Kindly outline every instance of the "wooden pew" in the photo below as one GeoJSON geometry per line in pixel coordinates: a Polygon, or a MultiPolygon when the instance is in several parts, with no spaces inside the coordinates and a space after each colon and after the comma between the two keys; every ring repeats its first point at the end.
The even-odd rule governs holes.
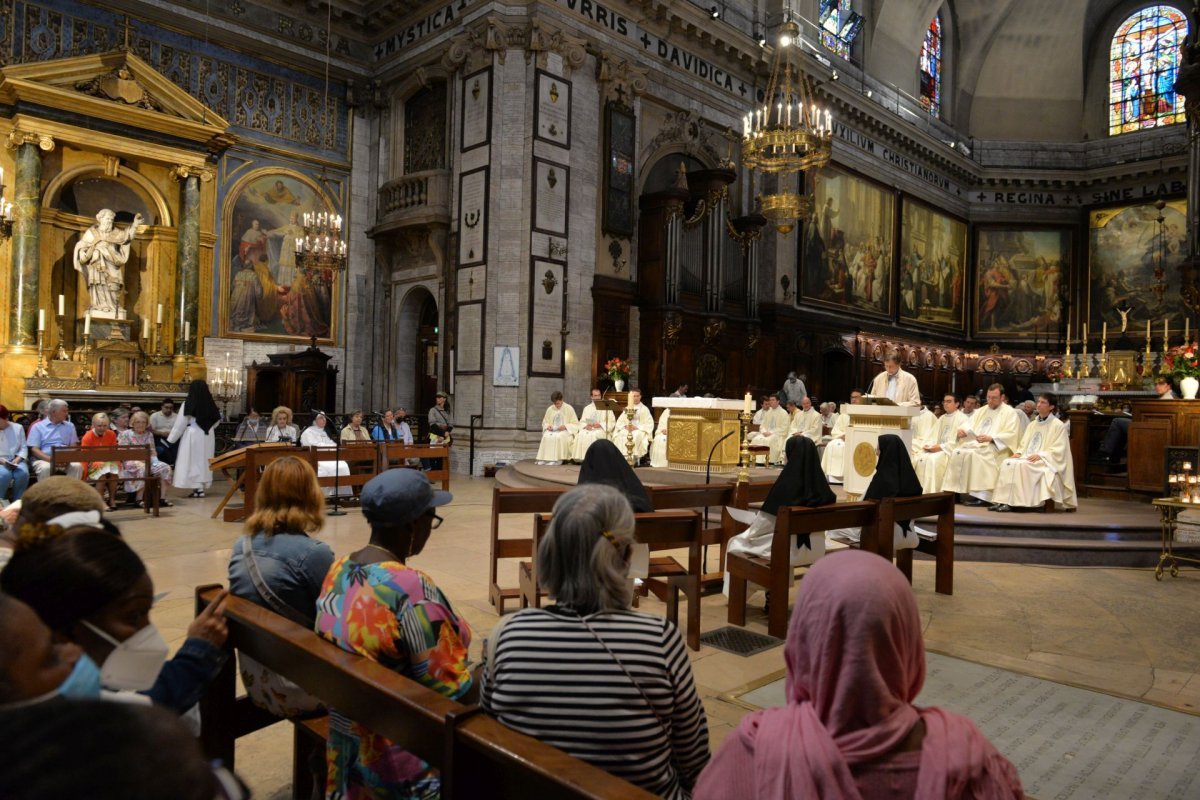
{"type": "Polygon", "coordinates": [[[390,441],[378,443],[380,447],[380,471],[398,467],[408,467],[407,460],[413,458],[440,459],[441,466],[436,469],[431,469],[426,473],[431,481],[440,481],[444,491],[450,491],[450,447],[445,444],[407,444],[403,442],[390,441]]]}
{"type": "Polygon", "coordinates": [[[732,552],[726,556],[726,568],[729,573],[728,622],[744,627],[748,582],[765,587],[772,597],[768,613],[768,634],[778,638],[785,638],[788,618],[788,591],[795,571],[790,562],[790,540],[794,536],[842,528],[861,527],[864,549],[885,550],[890,561],[892,527],[888,526],[886,537],[881,534],[877,501],[865,501],[812,508],[798,507],[780,507],[769,559],[732,552]],[[879,544],[886,539],[886,545],[879,544]]]}
{"type": "MultiPolygon", "coordinates": [[[[143,508],[145,513],[158,517],[161,494],[161,480],[151,474],[150,468],[154,454],[153,445],[119,445],[110,447],[57,447],[50,453],[52,467],[55,472],[71,463],[116,461],[120,466],[126,461],[142,462],[144,478],[118,478],[119,482],[142,482],[145,487],[143,508]]],[[[95,481],[88,480],[85,473],[82,479],[95,487],[95,481]]]]}
{"type": "MultiPolygon", "coordinates": [[[[702,569],[702,519],[699,512],[676,510],[635,514],[635,538],[637,542],[648,544],[650,551],[687,548],[688,552],[686,567],[672,557],[651,558],[649,577],[663,582],[666,588],[665,597],[668,619],[678,626],[678,601],[680,591],[687,597],[688,615],[685,636],[688,646],[694,650],[699,650],[700,618],[700,584],[702,569]]],[[[534,519],[531,560],[521,563],[519,571],[521,607],[539,607],[541,596],[545,594],[538,582],[537,550],[549,526],[552,516],[547,513],[536,513],[534,519]]]]}
{"type": "MultiPolygon", "coordinates": [[[[937,538],[932,541],[919,537],[916,550],[935,557],[935,589],[937,593],[953,595],[955,494],[950,492],[938,493],[905,498],[886,498],[880,502],[880,513],[884,526],[891,530],[891,523],[915,520],[922,517],[937,516],[937,538]]],[[[903,549],[895,552],[896,563],[911,585],[913,549],[903,549]]]]}
{"type": "Polygon", "coordinates": [[[359,489],[380,471],[380,447],[374,442],[356,442],[348,444],[343,444],[338,448],[321,447],[315,449],[317,461],[325,461],[340,460],[346,463],[350,469],[350,475],[328,476],[318,478],[319,485],[324,488],[332,488],[336,485],[340,489],[347,486],[359,489]]]}
{"type": "Polygon", "coordinates": [[[504,615],[506,601],[519,599],[521,595],[520,587],[502,587],[499,582],[498,572],[500,559],[531,559],[533,552],[533,539],[525,536],[501,538],[499,534],[499,518],[501,514],[528,513],[549,513],[558,499],[569,487],[555,488],[515,488],[495,486],[493,490],[490,535],[489,601],[496,609],[498,614],[504,615]]]}
{"type": "MultiPolygon", "coordinates": [[[[485,797],[496,798],[553,797],[568,800],[650,800],[654,795],[549,745],[512,730],[478,712],[479,706],[466,706],[361,656],[343,651],[311,631],[249,601],[230,596],[225,606],[230,648],[243,652],[294,682],[346,716],[364,724],[442,771],[442,796],[448,800],[485,797]]],[[[221,759],[229,768],[235,767],[235,739],[280,720],[252,705],[247,697],[236,698],[236,666],[232,658],[201,702],[201,743],[209,757],[221,759]]],[[[213,599],[221,587],[212,585],[196,587],[197,614],[213,599]]],[[[303,737],[322,730],[321,724],[296,725],[303,737]]]]}

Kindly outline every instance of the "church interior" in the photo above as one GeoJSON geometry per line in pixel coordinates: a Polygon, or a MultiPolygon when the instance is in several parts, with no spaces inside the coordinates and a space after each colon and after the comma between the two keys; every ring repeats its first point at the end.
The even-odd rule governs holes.
{"type": "MultiPolygon", "coordinates": [[[[1199,7],[1179,0],[429,0],[8,0],[0,5],[0,195],[0,504],[2,564],[34,560],[52,515],[27,525],[20,497],[62,470],[97,487],[103,511],[154,584],[153,623],[176,661],[206,619],[224,647],[320,705],[299,715],[259,701],[244,660],[230,663],[179,712],[206,761],[219,760],[254,797],[745,797],[723,753],[765,709],[796,706],[793,648],[808,589],[861,549],[894,560],[915,604],[921,679],[903,707],[939,706],[973,721],[1006,765],[1007,796],[1101,798],[1200,797],[1200,626],[1200,412],[1200,137],[1199,7]],[[602,450],[637,523],[622,560],[638,619],[669,619],[701,711],[696,770],[676,752],[665,783],[537,734],[470,670],[494,660],[556,595],[547,591],[559,500],[587,482],[602,450]],[[432,517],[431,528],[402,541],[445,619],[391,620],[397,638],[438,626],[418,678],[323,629],[341,565],[432,517]],[[267,512],[283,458],[301,465],[317,493],[307,537],[333,553],[316,618],[274,614],[256,565],[238,582],[250,524],[305,515],[267,512]],[[367,758],[369,736],[429,770],[393,786],[367,758]],[[81,438],[115,465],[69,459],[81,438]],[[354,737],[358,763],[323,762],[354,737]],[[131,408],[148,416],[126,438],[131,408]],[[395,502],[420,503],[416,522],[395,502]],[[463,673],[443,663],[459,648],[463,673]]],[[[611,655],[664,742],[685,727],[611,655]]],[[[0,674],[0,718],[29,709],[0,674]]],[[[0,577],[0,633],[14,620],[7,594],[35,606],[0,577]]]]}

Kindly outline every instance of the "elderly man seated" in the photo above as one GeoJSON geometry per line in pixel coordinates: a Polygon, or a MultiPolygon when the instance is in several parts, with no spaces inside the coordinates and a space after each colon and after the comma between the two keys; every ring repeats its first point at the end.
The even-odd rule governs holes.
{"type": "MultiPolygon", "coordinates": [[[[58,447],[73,447],[79,445],[79,438],[73,423],[69,419],[69,407],[66,401],[59,399],[50,400],[47,409],[47,417],[32,426],[28,435],[27,445],[33,469],[39,481],[49,477],[53,473],[52,460],[53,450],[58,447]]],[[[69,477],[82,478],[82,463],[72,463],[67,466],[66,471],[69,477]]]]}
{"type": "Polygon", "coordinates": [[[1013,457],[1007,459],[1001,464],[990,510],[1000,512],[1012,511],[1021,508],[1040,508],[1051,498],[1056,504],[1071,508],[1077,507],[1073,465],[1066,425],[1056,417],[1057,401],[1055,394],[1042,393],[1036,403],[1036,416],[1029,424],[1013,457]]]}
{"type": "Polygon", "coordinates": [[[788,436],[802,435],[816,443],[820,443],[822,436],[822,421],[820,413],[813,407],[811,397],[807,395],[801,401],[800,410],[792,416],[788,436]]]}

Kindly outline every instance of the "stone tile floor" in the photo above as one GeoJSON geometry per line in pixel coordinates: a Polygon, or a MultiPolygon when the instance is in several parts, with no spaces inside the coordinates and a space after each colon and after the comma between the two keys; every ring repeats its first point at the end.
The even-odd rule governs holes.
{"type": "MultiPolygon", "coordinates": [[[[956,568],[954,596],[933,593],[933,561],[918,561],[914,568],[914,583],[929,649],[1055,681],[1135,698],[1200,714],[1200,570],[1184,568],[1179,578],[1156,582],[1151,570],[1052,567],[960,562],[956,568]]],[[[158,593],[166,592],[155,608],[154,618],[173,648],[181,643],[193,610],[193,587],[207,583],[224,583],[231,546],[241,532],[240,525],[208,519],[225,487],[218,483],[205,499],[180,499],[155,520],[135,511],[119,511],[112,517],[148,565],[158,593]]],[[[482,642],[498,618],[487,599],[491,479],[454,477],[451,485],[456,500],[441,513],[447,520],[412,564],[428,573],[458,607],[473,628],[472,658],[478,658],[482,642]]],[[[783,668],[782,647],[745,658],[707,647],[691,655],[695,678],[704,699],[714,749],[737,724],[746,710],[719,697],[783,668]]],[[[239,742],[238,769],[260,799],[289,797],[291,730],[280,723],[239,742]]],[[[339,556],[366,543],[368,526],[354,507],[343,517],[329,518],[320,536],[339,556]]],[[[726,625],[725,598],[716,594],[702,600],[702,631],[726,625]]],[[[750,597],[749,628],[765,634],[762,593],[750,597]]],[[[513,514],[501,528],[512,535],[529,524],[513,514]]],[[[663,614],[663,605],[652,598],[641,603],[644,611],[663,614]]],[[[502,565],[501,578],[515,583],[516,563],[502,565]]],[[[710,568],[715,568],[715,550],[710,552],[710,568]]]]}

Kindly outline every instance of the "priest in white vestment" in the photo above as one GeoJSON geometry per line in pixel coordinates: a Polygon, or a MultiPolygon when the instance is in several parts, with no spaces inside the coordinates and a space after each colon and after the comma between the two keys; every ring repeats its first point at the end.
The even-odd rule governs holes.
{"type": "Polygon", "coordinates": [[[921,406],[920,392],[915,376],[901,368],[899,355],[890,353],[884,357],[884,371],[875,377],[868,394],[874,397],[885,397],[894,401],[896,405],[912,407],[921,406]]]}
{"type": "Polygon", "coordinates": [[[823,428],[820,413],[812,405],[810,397],[806,395],[801,401],[801,409],[792,416],[787,436],[802,435],[811,440],[816,444],[821,440],[823,428]]]}
{"type": "Polygon", "coordinates": [[[1067,427],[1055,414],[1057,410],[1057,399],[1053,394],[1042,393],[1037,400],[1035,418],[1030,422],[1014,456],[1005,460],[1001,465],[991,510],[1002,512],[1011,511],[1017,508],[1040,508],[1050,499],[1067,508],[1077,508],[1074,474],[1067,427]]]}
{"type": "Polygon", "coordinates": [[[912,433],[911,456],[915,456],[924,451],[925,446],[936,438],[936,429],[939,419],[928,407],[922,407],[920,414],[911,421],[912,433]]]}
{"type": "Polygon", "coordinates": [[[768,394],[764,402],[764,406],[757,415],[759,428],[757,432],[751,435],[750,442],[752,446],[769,446],[768,463],[772,465],[779,463],[788,434],[790,419],[786,410],[780,406],[778,396],[774,394],[768,394]]]}
{"type": "MultiPolygon", "coordinates": [[[[301,446],[328,448],[332,451],[337,446],[326,429],[328,418],[323,412],[317,412],[313,419],[313,424],[304,431],[300,438],[301,446]]],[[[319,460],[317,466],[317,477],[332,477],[336,475],[346,477],[350,475],[350,470],[347,462],[334,460],[319,460]]],[[[351,487],[347,485],[338,486],[337,495],[348,495],[352,493],[351,487]]],[[[331,496],[333,492],[333,487],[322,487],[326,496],[331,496]]]]}
{"type": "Polygon", "coordinates": [[[578,424],[578,419],[572,407],[564,402],[562,392],[556,391],[551,394],[552,404],[547,408],[542,421],[543,434],[536,459],[539,464],[549,464],[556,465],[571,459],[574,435],[578,424]]]}
{"type": "MultiPolygon", "coordinates": [[[[845,448],[845,439],[850,426],[850,415],[844,411],[839,415],[830,433],[830,439],[826,444],[821,457],[821,467],[830,483],[841,483],[844,476],[845,448]]],[[[862,393],[855,389],[851,394],[850,405],[860,405],[862,393]]]]}
{"type": "Polygon", "coordinates": [[[663,468],[668,467],[667,453],[668,429],[670,414],[670,408],[663,408],[657,424],[656,432],[650,447],[650,467],[663,468]]]}
{"type": "Polygon", "coordinates": [[[630,434],[632,434],[634,459],[638,460],[647,455],[654,428],[653,416],[647,407],[641,403],[641,390],[631,389],[629,396],[629,405],[634,411],[632,421],[624,410],[617,420],[617,425],[609,438],[618,447],[622,454],[627,454],[627,444],[630,434]]]}
{"type": "Polygon", "coordinates": [[[598,405],[602,399],[602,392],[598,389],[591,389],[591,396],[592,402],[585,406],[579,418],[578,427],[575,434],[571,460],[582,463],[587,450],[593,442],[607,438],[616,427],[616,422],[613,412],[609,410],[601,410],[598,405]]]}
{"type": "Polygon", "coordinates": [[[942,490],[971,496],[963,501],[966,505],[985,505],[989,503],[998,478],[999,466],[1009,457],[1020,442],[1018,412],[1002,402],[1002,386],[994,383],[987,390],[987,404],[972,415],[969,422],[970,430],[963,429],[959,431],[958,443],[951,456],[943,479],[942,490]]]}
{"type": "Polygon", "coordinates": [[[932,435],[928,437],[920,452],[913,458],[913,464],[924,493],[935,493],[942,491],[942,482],[951,453],[958,442],[957,432],[967,427],[967,418],[959,408],[958,398],[954,393],[947,393],[943,400],[943,415],[938,419],[932,435]]]}

